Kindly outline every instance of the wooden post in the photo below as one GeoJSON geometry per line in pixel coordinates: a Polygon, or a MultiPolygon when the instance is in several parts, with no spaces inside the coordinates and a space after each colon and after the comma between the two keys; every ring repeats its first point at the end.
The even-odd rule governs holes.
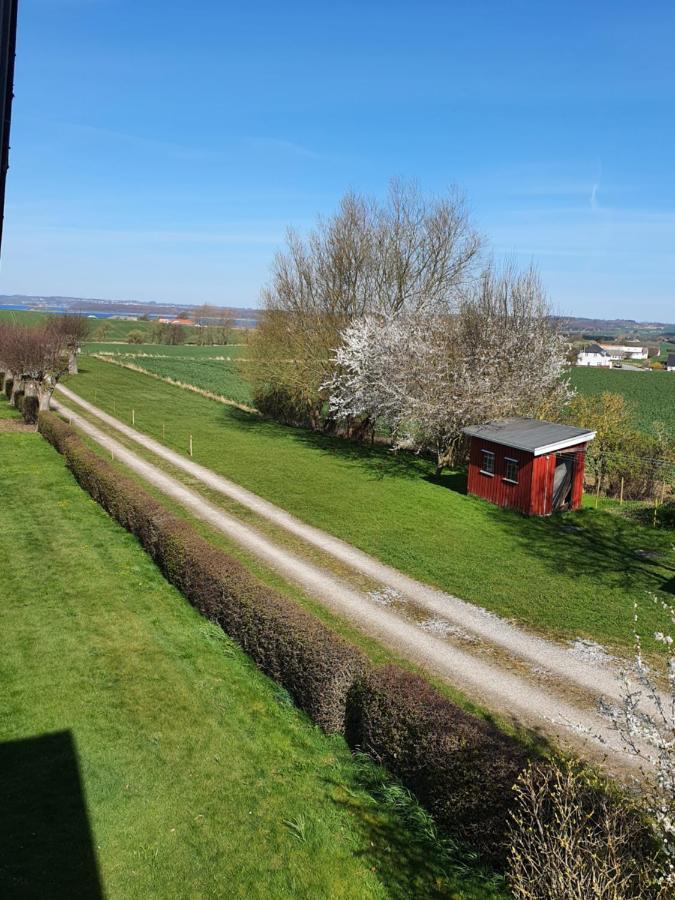
{"type": "Polygon", "coordinates": [[[624,478],[622,475],[621,479],[620,492],[620,505],[624,504],[623,503],[624,489],[624,478]]]}
{"type": "Polygon", "coordinates": [[[657,527],[657,517],[658,503],[658,499],[655,495],[654,502],[653,523],[653,527],[657,527]]]}
{"type": "Polygon", "coordinates": [[[135,409],[132,408],[132,425],[136,426],[135,425],[135,409]]]}
{"type": "Polygon", "coordinates": [[[596,477],[597,484],[596,489],[596,498],[595,507],[597,510],[599,501],[600,485],[600,478],[596,477]]]}
{"type": "Polygon", "coordinates": [[[164,441],[165,437],[165,424],[163,421],[162,426],[162,438],[164,441]]]}
{"type": "Polygon", "coordinates": [[[193,454],[193,441],[192,434],[190,434],[189,439],[189,454],[192,458],[193,454]]]}

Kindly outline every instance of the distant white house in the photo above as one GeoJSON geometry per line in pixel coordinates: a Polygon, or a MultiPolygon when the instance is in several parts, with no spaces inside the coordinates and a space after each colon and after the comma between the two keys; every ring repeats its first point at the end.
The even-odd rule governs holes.
{"type": "Polygon", "coordinates": [[[600,343],[599,346],[608,352],[612,360],[630,359],[633,360],[646,360],[648,357],[648,348],[644,346],[632,345],[623,345],[604,343],[600,343]]]}
{"type": "Polygon", "coordinates": [[[592,343],[582,350],[577,357],[577,366],[612,367],[612,358],[607,350],[596,343],[592,343]]]}
{"type": "Polygon", "coordinates": [[[675,353],[670,353],[667,358],[666,363],[666,371],[675,372],[675,353]]]}

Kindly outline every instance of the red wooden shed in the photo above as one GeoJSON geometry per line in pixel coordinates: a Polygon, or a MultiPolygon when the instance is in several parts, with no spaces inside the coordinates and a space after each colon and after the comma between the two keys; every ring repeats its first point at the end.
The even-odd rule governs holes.
{"type": "Polygon", "coordinates": [[[517,509],[528,515],[548,515],[558,510],[579,508],[582,497],[586,446],[595,436],[595,432],[530,418],[512,417],[465,428],[463,432],[470,437],[470,455],[468,479],[468,492],[502,506],[517,509]]]}

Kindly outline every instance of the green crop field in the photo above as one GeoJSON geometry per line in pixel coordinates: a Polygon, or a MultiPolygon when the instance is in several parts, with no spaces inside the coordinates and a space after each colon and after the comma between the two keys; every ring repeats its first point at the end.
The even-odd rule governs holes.
{"type": "Polygon", "coordinates": [[[2,634],[0,713],[0,896],[389,898],[419,896],[486,898],[506,896],[457,850],[444,852],[426,833],[424,816],[395,788],[382,789],[384,775],[374,766],[352,758],[342,739],[327,737],[290,704],[286,695],[259,672],[219,629],[203,620],[161,576],[137,543],[79,488],[56,452],[37,434],[0,434],[0,529],[18,538],[0,543],[0,627],[2,634]]]}
{"type": "MultiPolygon", "coordinates": [[[[675,553],[672,549],[672,533],[642,527],[610,513],[588,508],[570,514],[543,519],[527,518],[466,495],[464,475],[447,472],[435,479],[432,462],[402,453],[396,456],[385,448],[370,448],[280,425],[99,360],[84,359],[80,376],[68,380],[69,387],[129,423],[133,405],[137,428],[160,440],[165,423],[167,445],[185,454],[192,433],[196,460],[311,523],[344,539],[401,570],[456,595],[564,639],[582,635],[623,648],[630,646],[632,603],[644,599],[647,591],[663,590],[668,597],[675,591],[675,553]],[[570,518],[581,530],[569,532],[560,527],[570,518]],[[648,550],[659,555],[651,560],[636,552],[648,550]]],[[[647,632],[663,625],[650,605],[643,612],[647,632]]]]}
{"type": "Polygon", "coordinates": [[[660,345],[660,352],[658,358],[659,362],[665,362],[667,358],[670,353],[675,353],[675,343],[670,342],[665,342],[660,345]]]}
{"type": "Polygon", "coordinates": [[[92,341],[85,343],[83,353],[107,353],[124,356],[149,356],[169,358],[197,359],[224,358],[232,359],[246,357],[248,349],[246,344],[233,343],[225,345],[205,346],[193,344],[169,345],[153,343],[135,344],[129,344],[125,342],[97,342],[92,341]]]}
{"type": "Polygon", "coordinates": [[[220,352],[215,353],[213,348],[181,348],[184,355],[172,354],[164,354],[163,350],[180,348],[166,348],[156,345],[146,346],[143,352],[121,352],[110,354],[113,360],[123,364],[131,364],[140,368],[149,373],[195,387],[241,404],[251,405],[251,398],[249,385],[242,371],[243,364],[231,360],[213,359],[214,356],[223,356],[228,347],[215,348],[220,352]],[[201,349],[208,352],[193,356],[190,353],[194,350],[201,349]],[[154,347],[154,353],[150,353],[150,347],[154,347]]]}
{"type": "Polygon", "coordinates": [[[586,367],[574,367],[571,373],[572,384],[579,392],[587,394],[599,394],[607,391],[623,395],[632,409],[637,427],[645,431],[651,431],[654,420],[664,422],[675,436],[675,373],[654,370],[632,371],[586,367]]]}

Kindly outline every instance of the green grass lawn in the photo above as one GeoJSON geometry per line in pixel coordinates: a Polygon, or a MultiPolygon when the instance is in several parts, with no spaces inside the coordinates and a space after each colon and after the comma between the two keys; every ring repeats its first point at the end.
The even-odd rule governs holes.
{"type": "Polygon", "coordinates": [[[675,377],[670,372],[651,370],[642,372],[586,367],[574,367],[571,372],[572,385],[582,394],[600,394],[606,391],[623,395],[631,408],[638,428],[648,432],[652,430],[653,422],[657,420],[665,423],[675,438],[675,377]]]}
{"type": "MultiPolygon", "coordinates": [[[[675,592],[675,561],[672,533],[640,527],[608,512],[586,508],[570,515],[530,519],[466,495],[462,473],[446,473],[435,479],[430,461],[378,448],[373,449],[273,423],[135,373],[92,359],[83,361],[83,373],[68,384],[81,395],[129,422],[134,407],[137,428],[160,439],[164,422],[167,444],[185,454],[192,433],[195,459],[283,507],[312,524],[325,529],[410,574],[496,612],[563,639],[583,635],[624,649],[630,644],[632,603],[644,599],[646,591],[675,592]],[[663,554],[654,560],[635,553],[646,550],[663,554]],[[582,529],[578,532],[560,528],[571,521],[582,529]]],[[[648,632],[663,626],[650,604],[643,619],[648,632]]]]}
{"type": "Polygon", "coordinates": [[[201,619],[161,575],[134,539],[119,527],[74,482],[57,453],[37,434],[0,435],[0,526],[6,539],[0,545],[0,626],[4,640],[0,663],[0,767],[12,777],[0,787],[0,896],[93,896],[97,879],[109,897],[496,897],[505,895],[458,851],[444,852],[425,835],[423,814],[387,783],[377,767],[352,759],[342,739],[326,737],[215,627],[201,619]]]}
{"type": "Polygon", "coordinates": [[[12,408],[5,399],[4,395],[0,395],[0,420],[5,419],[18,419],[21,417],[21,413],[13,407],[12,408]]]}

